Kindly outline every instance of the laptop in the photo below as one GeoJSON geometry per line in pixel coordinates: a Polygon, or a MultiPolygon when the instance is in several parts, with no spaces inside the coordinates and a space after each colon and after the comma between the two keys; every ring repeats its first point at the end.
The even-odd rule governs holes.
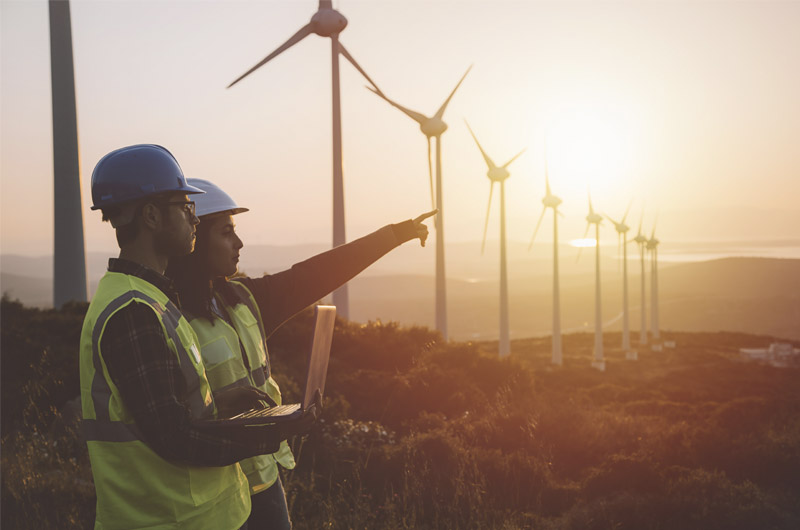
{"type": "Polygon", "coordinates": [[[256,426],[283,422],[299,418],[315,401],[315,397],[319,392],[320,400],[324,395],[324,389],[333,334],[336,310],[336,306],[316,305],[315,310],[315,322],[310,346],[308,367],[303,399],[302,403],[287,404],[265,409],[253,409],[229,418],[218,420],[228,425],[256,426]]]}

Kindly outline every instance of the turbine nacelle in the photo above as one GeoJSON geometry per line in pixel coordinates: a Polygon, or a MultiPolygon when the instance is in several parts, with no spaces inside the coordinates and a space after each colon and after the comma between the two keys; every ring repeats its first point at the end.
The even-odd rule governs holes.
{"type": "Polygon", "coordinates": [[[599,224],[601,223],[603,219],[602,215],[599,214],[594,212],[592,212],[586,216],[586,219],[588,223],[593,224],[599,224]]]}
{"type": "Polygon", "coordinates": [[[510,172],[504,167],[495,167],[489,169],[487,173],[488,178],[493,182],[501,182],[505,180],[510,176],[510,172]]]}
{"type": "Polygon", "coordinates": [[[547,208],[557,208],[562,202],[561,198],[551,194],[547,194],[542,200],[543,205],[547,208]]]}
{"type": "Polygon", "coordinates": [[[438,137],[442,134],[448,129],[448,125],[440,118],[433,117],[424,121],[420,125],[420,130],[428,137],[438,137]]]}
{"type": "Polygon", "coordinates": [[[648,242],[648,238],[642,234],[641,233],[631,240],[633,241],[640,245],[645,244],[648,242]]]}
{"type": "Polygon", "coordinates": [[[614,222],[616,231],[620,233],[620,234],[624,234],[628,232],[631,228],[629,227],[623,223],[615,223],[614,222]]]}
{"type": "Polygon", "coordinates": [[[656,248],[660,242],[659,240],[653,237],[647,241],[647,248],[648,250],[652,250],[656,249],[656,248]]]}
{"type": "Polygon", "coordinates": [[[318,35],[324,37],[330,37],[338,34],[346,28],[348,21],[343,15],[334,9],[321,6],[319,10],[312,16],[310,24],[313,32],[318,35]]]}

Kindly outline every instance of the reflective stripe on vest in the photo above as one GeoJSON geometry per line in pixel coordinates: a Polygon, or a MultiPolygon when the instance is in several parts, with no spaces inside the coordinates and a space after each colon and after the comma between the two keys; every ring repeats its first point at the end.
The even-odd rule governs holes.
{"type": "MultiPolygon", "coordinates": [[[[190,319],[190,323],[200,339],[201,353],[209,382],[214,393],[238,386],[254,386],[268,393],[277,404],[281,404],[281,395],[277,383],[265,373],[268,361],[263,323],[255,301],[248,289],[237,282],[230,282],[235,290],[240,303],[232,307],[224,303],[220,304],[221,308],[228,316],[230,323],[218,317],[212,322],[202,317],[190,319]],[[246,368],[245,357],[251,369],[246,368]]],[[[276,461],[284,467],[291,469],[295,467],[295,461],[287,442],[283,441],[279,450],[271,455],[262,455],[241,461],[241,465],[248,478],[251,494],[264,490],[276,481],[278,475],[276,461]]]]}
{"type": "MultiPolygon", "coordinates": [[[[110,422],[109,405],[111,397],[111,390],[105,378],[100,357],[99,346],[101,334],[109,317],[122,307],[135,299],[140,299],[147,302],[160,316],[169,337],[173,342],[178,353],[182,373],[187,384],[187,394],[183,396],[188,404],[192,416],[196,418],[213,416],[213,403],[206,403],[205,397],[201,391],[201,383],[185,348],[177,333],[177,326],[182,315],[170,300],[166,303],[166,312],[160,303],[141,291],[129,291],[108,304],[96,321],[92,334],[92,359],[95,370],[92,386],[92,394],[95,410],[95,420],[102,422],[110,422]]],[[[113,422],[120,425],[103,426],[104,432],[111,433],[113,429],[130,430],[126,425],[113,422]]],[[[125,433],[121,432],[116,435],[120,439],[125,437],[125,433]]],[[[86,437],[87,441],[95,438],[86,437]]],[[[88,435],[91,430],[83,434],[88,435]]]]}
{"type": "Polygon", "coordinates": [[[250,508],[247,481],[238,464],[218,467],[196,467],[163,459],[145,443],[106,368],[101,347],[104,330],[109,319],[121,309],[132,303],[140,303],[150,308],[161,324],[171,351],[178,359],[187,389],[185,396],[178,396],[189,408],[193,417],[201,417],[213,413],[213,402],[199,353],[194,361],[191,350],[196,350],[196,336],[177,308],[156,287],[142,279],[118,273],[107,273],[101,281],[86,315],[81,336],[80,357],[82,413],[82,429],[87,442],[97,496],[95,528],[105,530],[139,528],[162,530],[181,528],[210,530],[239,528],[246,521],[250,508]]]}

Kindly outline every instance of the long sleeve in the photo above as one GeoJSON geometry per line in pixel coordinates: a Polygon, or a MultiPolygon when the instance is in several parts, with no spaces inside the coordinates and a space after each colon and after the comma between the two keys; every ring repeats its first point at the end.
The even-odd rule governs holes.
{"type": "Polygon", "coordinates": [[[265,332],[268,337],[286,320],[312,303],[325,296],[354,277],[380,258],[401,244],[417,237],[413,222],[409,220],[402,223],[386,226],[368,235],[320,254],[294,265],[288,270],[258,278],[245,278],[241,281],[253,292],[264,322],[265,332]]]}
{"type": "Polygon", "coordinates": [[[191,418],[189,408],[179,399],[187,391],[177,357],[168,347],[162,328],[152,310],[143,304],[134,303],[119,311],[109,319],[101,341],[103,356],[111,378],[117,387],[145,442],[162,458],[191,465],[211,467],[229,465],[248,457],[274,452],[285,436],[274,426],[243,429],[235,426],[210,428],[208,422],[191,418]]]}

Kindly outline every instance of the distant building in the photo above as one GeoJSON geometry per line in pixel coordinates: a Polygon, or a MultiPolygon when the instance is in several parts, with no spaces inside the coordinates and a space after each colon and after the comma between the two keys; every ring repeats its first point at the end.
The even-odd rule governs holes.
{"type": "Polygon", "coordinates": [[[785,367],[789,366],[800,365],[800,349],[794,348],[792,344],[788,343],[772,343],[767,349],[752,349],[744,348],[740,349],[740,353],[747,359],[757,361],[764,362],[777,367],[785,367]]]}

